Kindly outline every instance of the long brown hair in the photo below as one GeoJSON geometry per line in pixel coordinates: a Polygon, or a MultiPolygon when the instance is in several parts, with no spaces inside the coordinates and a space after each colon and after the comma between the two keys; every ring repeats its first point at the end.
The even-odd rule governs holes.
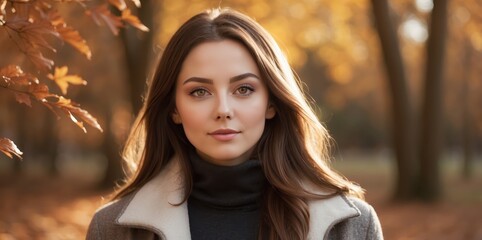
{"type": "Polygon", "coordinates": [[[270,34],[252,19],[238,12],[228,9],[215,9],[198,14],[187,21],[173,36],[167,45],[155,71],[145,103],[126,144],[124,155],[130,175],[125,184],[115,194],[115,199],[136,191],[160,172],[174,155],[178,155],[185,184],[185,196],[183,202],[189,197],[193,185],[187,150],[194,148],[187,139],[181,126],[174,123],[171,116],[175,108],[175,86],[183,61],[193,48],[204,42],[231,39],[244,45],[256,62],[263,80],[269,90],[270,102],[276,109],[275,117],[267,121],[264,132],[256,147],[256,152],[270,186],[265,194],[259,233],[259,238],[278,239],[306,239],[309,231],[309,219],[308,200],[324,198],[337,194],[348,194],[363,198],[362,189],[335,172],[328,166],[330,138],[326,130],[316,116],[304,94],[299,80],[294,74],[281,50],[270,34]],[[314,188],[329,194],[320,195],[314,188]]]}

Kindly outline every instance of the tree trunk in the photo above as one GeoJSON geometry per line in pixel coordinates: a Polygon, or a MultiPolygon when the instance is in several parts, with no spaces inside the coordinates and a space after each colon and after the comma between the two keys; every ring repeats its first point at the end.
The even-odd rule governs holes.
{"type": "Polygon", "coordinates": [[[425,200],[435,200],[439,198],[441,189],[440,184],[439,161],[441,149],[441,131],[443,115],[442,112],[442,85],[443,87],[442,75],[444,59],[446,37],[447,15],[447,0],[438,0],[434,2],[434,6],[431,18],[430,32],[427,44],[427,58],[425,82],[424,99],[422,111],[421,142],[420,160],[421,166],[420,197],[425,200]]]}
{"type": "MultiPolygon", "coordinates": [[[[142,105],[142,94],[144,93],[148,76],[149,62],[153,55],[152,46],[154,33],[153,28],[154,23],[158,24],[158,20],[154,18],[155,9],[158,3],[154,1],[143,1],[141,8],[137,9],[136,15],[138,16],[142,23],[146,25],[151,31],[146,33],[133,28],[122,29],[122,38],[125,54],[125,65],[128,76],[128,87],[132,105],[132,110],[134,114],[138,113],[142,105]]],[[[122,169],[122,158],[121,154],[122,150],[111,129],[112,117],[112,112],[106,116],[106,124],[104,130],[104,139],[102,149],[108,160],[108,164],[105,175],[100,187],[105,188],[111,187],[124,177],[124,173],[122,169]]]]}
{"type": "Polygon", "coordinates": [[[301,77],[307,84],[308,88],[307,88],[309,95],[313,98],[315,103],[323,103],[325,102],[323,98],[324,94],[324,90],[328,88],[331,81],[328,78],[326,71],[326,67],[324,63],[320,63],[316,58],[316,54],[312,51],[306,51],[307,58],[306,62],[298,72],[301,77]]]}
{"type": "MultiPolygon", "coordinates": [[[[28,143],[29,135],[28,137],[29,127],[29,122],[25,119],[29,119],[28,113],[28,109],[24,106],[16,105],[14,109],[15,116],[13,116],[16,122],[16,134],[15,132],[16,138],[15,143],[18,147],[23,153],[22,157],[25,161],[25,159],[32,159],[29,142],[28,143]]],[[[23,161],[18,161],[14,161],[13,170],[14,175],[21,175],[23,166],[23,161]]]]}
{"type": "Polygon", "coordinates": [[[414,139],[415,126],[412,105],[410,100],[404,67],[400,51],[400,47],[395,29],[390,18],[390,12],[387,1],[372,0],[372,4],[375,22],[382,49],[383,56],[387,71],[390,95],[392,98],[392,133],[398,173],[394,198],[402,200],[413,198],[415,193],[414,188],[417,178],[417,170],[415,162],[416,155],[416,151],[414,139]]]}
{"type": "Polygon", "coordinates": [[[112,119],[113,114],[111,112],[107,112],[105,119],[106,119],[104,130],[104,138],[102,146],[102,151],[105,155],[107,159],[107,166],[105,175],[100,187],[106,189],[116,185],[124,176],[122,168],[121,148],[117,143],[115,136],[111,129],[112,119]]]}
{"type": "Polygon", "coordinates": [[[144,1],[142,7],[138,10],[137,14],[139,18],[150,30],[149,32],[141,32],[138,30],[133,28],[125,29],[122,36],[126,59],[126,66],[127,68],[132,108],[134,114],[138,113],[142,106],[144,96],[143,95],[146,89],[151,60],[154,54],[153,45],[154,32],[156,32],[156,26],[160,24],[159,21],[160,18],[158,14],[154,15],[154,12],[157,5],[152,2],[154,1],[144,1]],[[157,19],[153,19],[155,15],[157,19]]]}
{"type": "Polygon", "coordinates": [[[463,147],[463,153],[462,176],[465,179],[469,179],[473,176],[472,166],[473,161],[472,134],[473,128],[471,112],[471,80],[471,76],[470,72],[472,68],[472,48],[470,42],[466,41],[465,44],[465,53],[464,66],[466,67],[466,71],[463,71],[463,75],[461,83],[463,84],[462,89],[462,97],[461,95],[463,106],[463,127],[462,131],[463,147]]]}
{"type": "Polygon", "coordinates": [[[44,160],[47,167],[48,172],[50,176],[59,176],[59,170],[57,167],[58,148],[59,144],[59,138],[57,128],[58,130],[59,121],[57,121],[56,116],[50,112],[46,109],[41,109],[44,111],[41,116],[43,119],[42,129],[37,130],[43,134],[36,139],[50,139],[47,141],[41,141],[37,143],[35,147],[36,149],[36,153],[44,160]]]}

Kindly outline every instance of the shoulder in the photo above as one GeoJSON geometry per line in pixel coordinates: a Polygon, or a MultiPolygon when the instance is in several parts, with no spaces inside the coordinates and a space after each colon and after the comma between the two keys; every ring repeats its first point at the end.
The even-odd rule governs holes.
{"type": "Polygon", "coordinates": [[[383,239],[382,229],[377,215],[374,209],[371,205],[364,201],[360,199],[353,197],[347,197],[346,199],[356,207],[359,211],[359,215],[339,222],[333,226],[329,233],[329,239],[383,239]]]}
{"type": "Polygon", "coordinates": [[[371,215],[376,214],[373,207],[365,201],[355,197],[347,197],[347,200],[351,202],[360,212],[360,219],[368,220],[371,215]]]}
{"type": "Polygon", "coordinates": [[[118,224],[117,220],[132,199],[135,194],[130,194],[126,196],[119,199],[106,204],[98,209],[94,215],[89,225],[86,239],[90,240],[95,239],[107,239],[102,236],[109,236],[109,240],[112,236],[116,236],[123,233],[128,230],[118,224]]]}

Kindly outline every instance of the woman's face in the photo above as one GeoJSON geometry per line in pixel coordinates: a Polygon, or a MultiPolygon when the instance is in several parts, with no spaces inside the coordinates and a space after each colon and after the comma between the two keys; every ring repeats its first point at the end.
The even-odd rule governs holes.
{"type": "Polygon", "coordinates": [[[269,105],[268,90],[261,79],[258,67],[246,48],[242,45],[232,40],[223,40],[203,43],[192,49],[183,63],[176,85],[176,110],[172,117],[175,122],[182,125],[187,138],[196,149],[198,154],[205,160],[218,165],[236,165],[248,160],[265,127],[265,120],[274,117],[275,111],[273,107],[269,105]]]}

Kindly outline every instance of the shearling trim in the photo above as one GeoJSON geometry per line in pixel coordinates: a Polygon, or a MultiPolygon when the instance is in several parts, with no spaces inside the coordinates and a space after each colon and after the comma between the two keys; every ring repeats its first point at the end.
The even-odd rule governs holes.
{"type": "Polygon", "coordinates": [[[190,232],[187,206],[186,202],[178,206],[173,205],[182,202],[183,191],[181,178],[179,173],[180,169],[177,159],[173,158],[161,173],[146,184],[137,192],[123,212],[118,217],[117,222],[122,225],[135,226],[139,226],[145,229],[151,229],[168,239],[191,239],[190,232]]]}
{"type": "Polygon", "coordinates": [[[309,202],[310,220],[310,227],[308,237],[308,239],[312,240],[319,239],[325,239],[325,237],[328,233],[331,228],[337,223],[342,221],[348,218],[360,216],[360,211],[343,195],[336,195],[326,199],[313,200],[309,202]]]}

